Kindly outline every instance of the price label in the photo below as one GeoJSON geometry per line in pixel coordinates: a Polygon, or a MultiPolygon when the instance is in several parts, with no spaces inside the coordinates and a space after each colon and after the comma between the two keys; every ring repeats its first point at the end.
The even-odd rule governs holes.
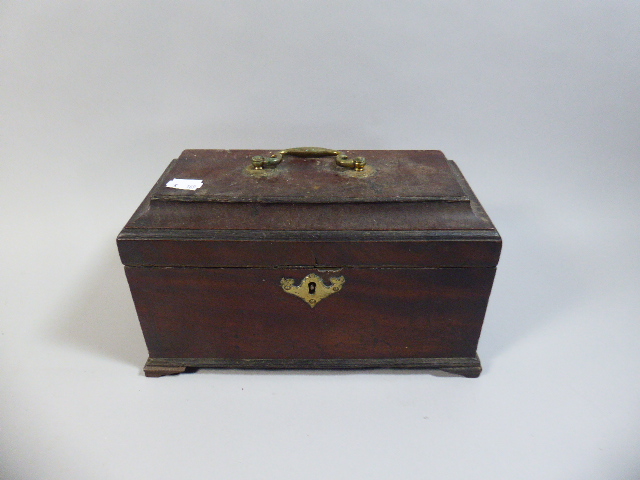
{"type": "Polygon", "coordinates": [[[196,179],[179,179],[175,178],[166,184],[166,187],[178,189],[189,190],[196,190],[203,186],[203,181],[196,179]]]}

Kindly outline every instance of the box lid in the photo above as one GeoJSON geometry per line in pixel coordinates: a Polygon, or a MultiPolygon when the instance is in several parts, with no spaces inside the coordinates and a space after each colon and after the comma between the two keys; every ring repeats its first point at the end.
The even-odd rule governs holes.
{"type": "Polygon", "coordinates": [[[118,237],[122,261],[127,265],[244,266],[294,265],[483,266],[496,266],[500,249],[500,237],[455,164],[438,150],[369,150],[334,152],[343,156],[326,155],[326,151],[310,150],[298,156],[263,150],[185,150],[166,170],[118,237]],[[259,163],[271,161],[276,155],[274,168],[254,169],[259,163]]]}
{"type": "Polygon", "coordinates": [[[309,203],[326,204],[371,202],[468,201],[469,199],[454,176],[445,156],[439,151],[373,151],[361,152],[347,151],[341,152],[322,149],[303,148],[288,150],[305,156],[266,151],[216,150],[186,150],[165,172],[160,183],[152,192],[151,201],[192,201],[238,203],[309,203]],[[175,188],[166,185],[173,179],[188,179],[201,181],[202,186],[194,190],[175,188]],[[349,167],[338,165],[332,152],[346,156],[346,163],[355,158],[365,159],[360,171],[349,167]],[[268,168],[255,168],[251,159],[270,159],[278,156],[278,164],[268,168]]]}

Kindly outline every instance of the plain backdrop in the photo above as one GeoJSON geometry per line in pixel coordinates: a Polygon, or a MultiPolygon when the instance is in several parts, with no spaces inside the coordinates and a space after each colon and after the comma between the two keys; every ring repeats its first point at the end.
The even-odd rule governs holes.
{"type": "Polygon", "coordinates": [[[3,480],[170,479],[563,479],[640,479],[640,214],[640,3],[636,1],[201,1],[94,1],[24,2],[0,1],[0,476],[3,480]],[[485,370],[478,380],[429,373],[377,372],[334,373],[209,371],[150,380],[141,375],[147,353],[115,245],[116,235],[171,159],[187,148],[284,148],[311,145],[342,149],[439,149],[457,162],[503,236],[504,248],[478,349],[485,370]]]}

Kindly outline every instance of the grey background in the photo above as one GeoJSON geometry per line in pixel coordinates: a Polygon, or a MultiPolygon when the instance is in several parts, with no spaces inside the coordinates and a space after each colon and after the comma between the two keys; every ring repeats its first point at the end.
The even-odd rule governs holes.
{"type": "Polygon", "coordinates": [[[640,478],[640,355],[639,246],[640,2],[529,2],[289,1],[241,2],[0,2],[0,195],[2,218],[0,261],[0,477],[4,479],[200,479],[204,478],[331,479],[633,479],[640,478]],[[349,149],[440,149],[457,161],[504,238],[504,249],[479,348],[485,371],[478,380],[416,373],[268,373],[210,372],[148,380],[140,372],[147,354],[115,247],[115,236],[167,164],[185,148],[282,148],[305,145],[349,149]]]}

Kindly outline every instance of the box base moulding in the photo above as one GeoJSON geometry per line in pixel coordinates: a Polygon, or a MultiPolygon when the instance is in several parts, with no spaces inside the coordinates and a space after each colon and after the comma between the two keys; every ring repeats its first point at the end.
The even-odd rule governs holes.
{"type": "Polygon", "coordinates": [[[470,378],[475,378],[479,376],[482,370],[480,361],[477,355],[472,357],[438,358],[405,358],[361,359],[235,359],[213,358],[149,358],[144,368],[144,372],[147,377],[158,377],[183,373],[188,369],[197,368],[261,369],[302,369],[329,370],[362,369],[424,369],[437,370],[470,378]]]}

